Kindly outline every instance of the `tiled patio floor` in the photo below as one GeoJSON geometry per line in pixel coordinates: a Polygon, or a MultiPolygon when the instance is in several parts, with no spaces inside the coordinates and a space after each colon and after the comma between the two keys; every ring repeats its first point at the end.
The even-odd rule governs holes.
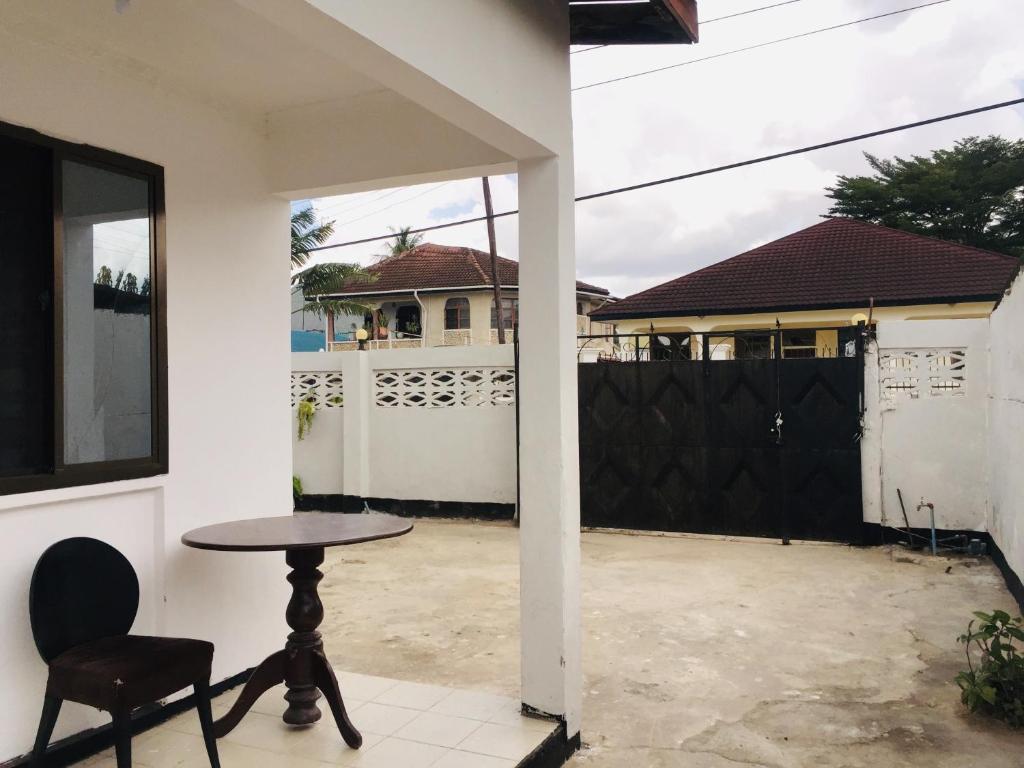
{"type": "MultiPolygon", "coordinates": [[[[512,768],[539,746],[556,727],[555,723],[521,716],[519,702],[507,697],[338,671],[339,681],[351,718],[365,739],[361,750],[352,750],[344,744],[323,701],[319,705],[325,716],[314,726],[300,729],[288,727],[279,718],[285,706],[283,686],[267,692],[232,732],[218,742],[222,768],[323,768],[340,765],[367,768],[512,768]]],[[[133,765],[148,768],[204,768],[209,766],[197,717],[193,710],[136,737],[133,743],[133,765]]],[[[116,762],[111,749],[79,764],[97,768],[114,768],[116,762]]],[[[228,710],[238,694],[240,687],[214,700],[214,718],[228,710]]]]}

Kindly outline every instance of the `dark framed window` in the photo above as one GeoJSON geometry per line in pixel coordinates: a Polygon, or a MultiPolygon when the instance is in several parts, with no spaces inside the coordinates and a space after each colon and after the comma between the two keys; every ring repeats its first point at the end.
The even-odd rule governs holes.
{"type": "Polygon", "coordinates": [[[813,358],[817,357],[816,331],[814,329],[806,330],[787,330],[782,332],[783,357],[788,358],[813,358]]]}
{"type": "MultiPolygon", "coordinates": [[[[503,326],[506,331],[511,331],[518,320],[518,300],[503,298],[502,302],[503,326]]],[[[492,299],[491,312],[491,329],[497,329],[497,314],[494,301],[492,299]]]]}
{"type": "Polygon", "coordinates": [[[0,266],[6,278],[0,282],[0,495],[149,476],[167,472],[167,427],[163,170],[159,166],[96,148],[68,143],[22,128],[0,123],[0,266]]]}
{"type": "Polygon", "coordinates": [[[444,312],[445,316],[445,330],[457,330],[470,328],[470,306],[467,298],[460,297],[447,299],[444,312]]]}

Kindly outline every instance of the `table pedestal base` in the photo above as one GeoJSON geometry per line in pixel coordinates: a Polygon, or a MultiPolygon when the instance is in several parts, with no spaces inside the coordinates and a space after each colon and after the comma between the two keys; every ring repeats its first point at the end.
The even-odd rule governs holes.
{"type": "Polygon", "coordinates": [[[285,723],[300,726],[313,724],[322,717],[316,702],[321,691],[330,707],[339,731],[347,745],[355,749],[362,745],[362,737],[348,717],[334,672],[324,653],[321,635],[317,630],[323,619],[323,607],[316,588],[323,576],[318,567],[324,561],[324,548],[287,550],[286,562],[292,569],[287,578],[294,589],[286,611],[286,619],[291,630],[284,649],[269,656],[255,669],[232,708],[214,724],[214,733],[218,739],[230,732],[264,692],[284,681],[288,690],[285,696],[288,706],[282,717],[285,723]]]}

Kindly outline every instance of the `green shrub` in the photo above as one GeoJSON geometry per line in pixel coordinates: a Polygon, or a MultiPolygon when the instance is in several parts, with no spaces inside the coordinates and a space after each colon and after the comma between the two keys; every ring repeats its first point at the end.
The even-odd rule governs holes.
{"type": "Polygon", "coordinates": [[[1013,619],[1005,611],[995,610],[990,614],[975,612],[976,619],[969,623],[967,633],[957,639],[965,645],[968,669],[957,674],[956,682],[961,689],[961,701],[973,712],[977,711],[999,718],[1014,727],[1024,727],[1024,628],[1020,617],[1013,619]],[[972,659],[972,644],[978,658],[972,659]]]}
{"type": "Polygon", "coordinates": [[[293,475],[292,481],[293,485],[293,501],[297,504],[301,499],[303,495],[303,488],[301,479],[297,476],[293,475]]]}

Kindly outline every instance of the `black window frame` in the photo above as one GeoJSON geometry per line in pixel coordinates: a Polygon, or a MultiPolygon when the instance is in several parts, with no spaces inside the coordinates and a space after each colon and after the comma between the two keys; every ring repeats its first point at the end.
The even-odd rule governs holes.
{"type": "Polygon", "coordinates": [[[52,237],[53,275],[52,314],[53,360],[52,423],[43,426],[51,431],[53,460],[50,472],[21,475],[0,476],[0,496],[158,476],[168,474],[168,434],[166,284],[166,226],[163,166],[108,150],[58,139],[28,128],[0,121],[0,137],[50,150],[52,175],[52,237]],[[150,316],[151,454],[146,457],[71,464],[65,463],[64,428],[64,289],[62,183],[62,166],[66,160],[145,180],[149,189],[150,224],[150,316]]]}
{"type": "Polygon", "coordinates": [[[450,297],[445,301],[444,310],[444,330],[471,330],[471,307],[468,297],[450,297]],[[456,312],[457,323],[454,327],[449,325],[449,312],[456,312]],[[450,307],[449,305],[455,303],[450,307]]]}

